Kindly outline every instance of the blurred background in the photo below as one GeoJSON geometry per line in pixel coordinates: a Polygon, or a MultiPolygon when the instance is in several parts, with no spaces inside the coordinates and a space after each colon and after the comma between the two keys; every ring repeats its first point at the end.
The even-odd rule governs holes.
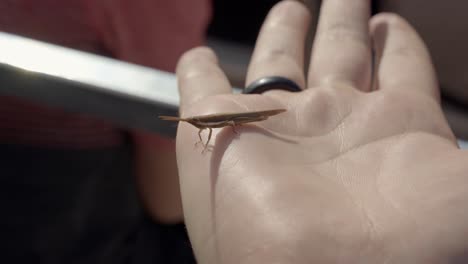
{"type": "MultiPolygon", "coordinates": [[[[89,115],[0,94],[0,210],[3,214],[0,218],[0,263],[195,263],[184,226],[173,141],[148,132],[126,127],[89,115]]],[[[259,29],[269,10],[278,0],[98,0],[16,0],[12,1],[0,1],[0,30],[23,36],[168,72],[173,71],[180,55],[188,49],[206,43],[215,50],[233,86],[244,87],[247,67],[259,29]]],[[[402,0],[380,0],[373,3],[374,12],[393,11],[399,13],[414,25],[428,45],[434,60],[442,90],[443,107],[452,128],[460,139],[468,139],[468,22],[466,15],[468,1],[402,0]]],[[[175,95],[176,77],[159,73],[159,82],[149,82],[148,90],[167,89],[175,95]]],[[[320,1],[304,0],[314,15],[307,43],[311,47],[320,1]]],[[[34,86],[29,90],[41,94],[41,82],[34,83],[33,74],[19,71],[14,75],[34,86]]],[[[50,94],[57,102],[63,99],[71,104],[79,100],[71,94],[50,94]]],[[[112,85],[117,86],[115,73],[99,73],[94,74],[112,85]]],[[[8,76],[2,74],[0,91],[10,91],[8,76]]],[[[140,118],[120,105],[117,110],[128,118],[140,118]]],[[[1,50],[0,59],[14,52],[23,55],[21,49],[1,50]]],[[[89,95],[82,105],[89,106],[97,99],[89,95]]],[[[130,88],[138,89],[141,80],[130,80],[130,88]]],[[[155,112],[149,111],[148,120],[153,123],[155,112]]],[[[63,68],[67,68],[73,61],[64,61],[63,68]]],[[[47,66],[48,57],[38,63],[47,66]]],[[[24,83],[18,82],[15,87],[20,89],[24,83]]],[[[139,104],[132,109],[145,108],[139,104]]]]}

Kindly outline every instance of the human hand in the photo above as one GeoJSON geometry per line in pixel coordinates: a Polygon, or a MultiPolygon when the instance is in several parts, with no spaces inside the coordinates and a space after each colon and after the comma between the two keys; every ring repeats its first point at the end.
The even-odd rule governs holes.
{"type": "Polygon", "coordinates": [[[381,11],[397,13],[409,21],[417,30],[427,44],[436,69],[444,101],[443,108],[449,122],[455,134],[461,138],[468,138],[468,116],[466,108],[468,104],[468,75],[464,74],[468,71],[468,64],[466,47],[468,46],[468,41],[466,11],[468,8],[468,1],[454,1],[450,2],[434,0],[378,0],[376,7],[381,11]],[[444,21],[440,24],[436,21],[444,21]]]}
{"type": "Polygon", "coordinates": [[[310,16],[306,9],[297,1],[283,1],[273,8],[263,25],[248,71],[247,83],[266,76],[280,75],[296,81],[305,91],[296,93],[274,90],[258,95],[233,95],[226,77],[217,65],[215,55],[206,48],[195,49],[182,56],[177,70],[181,95],[181,115],[185,117],[223,112],[237,112],[284,108],[288,111],[263,122],[236,128],[238,135],[231,128],[215,129],[211,144],[213,150],[202,154],[200,146],[193,146],[198,140],[198,129],[188,124],[180,123],[177,137],[177,152],[185,219],[199,263],[442,263],[460,256],[468,244],[468,213],[464,210],[468,199],[468,155],[459,148],[440,108],[437,83],[429,56],[423,43],[411,26],[395,15],[383,14],[369,19],[369,1],[350,1],[324,0],[306,82],[303,72],[304,41],[310,16]],[[375,69],[371,63],[371,48],[376,52],[375,69]]]}
{"type": "MultiPolygon", "coordinates": [[[[430,51],[437,70],[438,76],[444,95],[466,105],[468,104],[468,89],[464,88],[468,86],[468,76],[465,74],[468,70],[468,64],[466,47],[468,43],[466,11],[468,8],[468,1],[454,1],[450,2],[433,0],[378,0],[378,8],[382,11],[397,13],[409,20],[426,42],[430,51]],[[443,23],[435,23],[435,21],[443,21],[443,23]]],[[[460,135],[466,135],[468,130],[468,125],[464,124],[456,125],[460,126],[460,135]]]]}

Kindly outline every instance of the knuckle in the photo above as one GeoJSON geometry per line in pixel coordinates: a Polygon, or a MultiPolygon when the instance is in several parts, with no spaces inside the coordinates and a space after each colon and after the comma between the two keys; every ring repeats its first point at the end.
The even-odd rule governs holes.
{"type": "Polygon", "coordinates": [[[285,47],[272,47],[263,50],[253,59],[251,63],[254,67],[259,68],[269,67],[294,68],[294,70],[302,72],[302,68],[303,66],[300,62],[298,51],[285,47]]]}
{"type": "Polygon", "coordinates": [[[327,86],[323,87],[319,87],[308,90],[310,93],[306,104],[310,107],[316,108],[320,112],[329,112],[335,115],[337,111],[340,112],[336,107],[341,108],[348,108],[345,106],[353,101],[354,93],[354,89],[349,89],[346,87],[334,87],[327,86]]]}
{"type": "Polygon", "coordinates": [[[295,97],[292,102],[295,105],[296,111],[303,114],[297,123],[296,132],[298,135],[317,136],[321,136],[334,133],[342,123],[346,122],[347,118],[351,115],[352,110],[352,106],[355,102],[358,96],[354,89],[341,88],[324,85],[304,90],[301,94],[295,97]]]}
{"type": "Polygon", "coordinates": [[[331,88],[320,88],[322,87],[315,89],[310,98],[310,102],[308,102],[312,105],[319,105],[317,104],[329,105],[333,102],[337,95],[335,89],[331,88]]]}
{"type": "Polygon", "coordinates": [[[300,87],[304,87],[305,85],[303,65],[296,59],[296,55],[292,54],[292,52],[286,49],[278,48],[274,48],[264,52],[260,55],[253,59],[250,65],[250,71],[248,79],[253,80],[257,79],[261,77],[266,76],[277,75],[285,77],[292,80],[297,83],[300,87]]]}
{"type": "Polygon", "coordinates": [[[295,59],[296,55],[290,50],[286,48],[278,47],[274,47],[267,50],[263,51],[263,53],[258,57],[256,61],[259,63],[265,64],[272,65],[279,63],[286,62],[284,61],[291,63],[291,62],[295,63],[295,59]]]}
{"type": "MultiPolygon", "coordinates": [[[[407,69],[411,65],[425,65],[426,63],[425,59],[427,55],[424,49],[412,43],[397,43],[393,45],[386,48],[383,53],[385,57],[390,58],[394,61],[399,61],[408,62],[408,64],[402,66],[402,69],[407,69]]],[[[400,78],[395,78],[396,81],[400,78]]],[[[389,79],[391,78],[386,78],[389,79]]]]}
{"type": "Polygon", "coordinates": [[[407,45],[401,45],[394,47],[390,48],[385,52],[386,54],[386,56],[397,57],[408,58],[415,57],[418,52],[417,51],[414,47],[407,45]]]}
{"type": "Polygon", "coordinates": [[[342,22],[336,22],[326,27],[325,29],[318,33],[318,37],[326,41],[343,42],[354,42],[368,46],[369,38],[367,33],[363,31],[358,30],[350,24],[342,22]]]}
{"type": "Polygon", "coordinates": [[[344,97],[349,98],[345,100],[350,100],[353,96],[356,89],[350,85],[346,83],[332,83],[334,84],[327,85],[323,87],[317,87],[314,91],[313,96],[313,100],[320,102],[324,102],[328,104],[328,105],[333,104],[333,105],[338,104],[342,101],[344,97]]]}

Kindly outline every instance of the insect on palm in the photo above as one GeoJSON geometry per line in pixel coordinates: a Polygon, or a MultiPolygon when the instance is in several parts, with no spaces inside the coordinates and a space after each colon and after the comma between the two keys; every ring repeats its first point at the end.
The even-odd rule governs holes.
{"type": "Polygon", "coordinates": [[[267,119],[272,116],[277,115],[281,113],[286,111],[286,109],[271,109],[273,110],[256,111],[237,113],[222,113],[198,116],[196,116],[185,118],[170,116],[159,116],[160,119],[170,121],[182,122],[186,122],[198,128],[199,130],[198,134],[200,141],[194,144],[202,143],[204,147],[203,152],[206,151],[212,135],[212,128],[220,128],[228,126],[231,126],[236,133],[235,127],[243,124],[255,122],[263,121],[267,119]],[[204,144],[201,136],[202,131],[206,129],[210,130],[209,131],[208,138],[204,144]]]}

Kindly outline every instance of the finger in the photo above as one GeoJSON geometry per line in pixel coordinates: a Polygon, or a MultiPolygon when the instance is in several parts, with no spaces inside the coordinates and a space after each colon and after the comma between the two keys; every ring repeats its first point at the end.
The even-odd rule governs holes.
{"type": "MultiPolygon", "coordinates": [[[[213,220],[211,207],[212,201],[212,185],[209,171],[212,165],[212,152],[202,153],[204,146],[198,147],[195,145],[198,140],[198,134],[199,130],[189,124],[182,122],[178,127],[176,140],[177,148],[177,160],[183,204],[184,217],[187,221],[187,227],[191,233],[191,239],[209,241],[204,237],[208,234],[213,234],[212,225],[213,220]]],[[[231,93],[231,88],[228,80],[217,64],[217,60],[215,55],[209,48],[196,48],[183,55],[179,61],[176,71],[177,73],[180,97],[180,110],[182,116],[192,116],[194,109],[197,114],[201,105],[193,106],[202,100],[215,95],[231,93]]],[[[213,248],[212,242],[207,242],[206,247],[213,248]]],[[[208,131],[204,130],[203,136],[205,137],[208,131]]],[[[206,140],[202,144],[208,144],[206,140]]],[[[194,251],[200,251],[196,247],[194,251]]]]}
{"type": "Polygon", "coordinates": [[[269,13],[260,31],[248,70],[246,81],[247,85],[260,78],[268,76],[280,76],[285,77],[295,82],[301,87],[305,87],[304,72],[304,48],[307,31],[310,21],[310,14],[306,7],[301,3],[297,1],[283,1],[273,7],[269,13]]]}
{"type": "Polygon", "coordinates": [[[414,29],[403,19],[397,15],[388,13],[377,15],[371,19],[370,25],[375,47],[376,55],[377,67],[376,71],[377,75],[376,84],[378,88],[383,90],[387,89],[392,90],[402,89],[426,93],[438,100],[438,84],[430,56],[422,40],[414,29]]]}
{"type": "Polygon", "coordinates": [[[211,49],[204,47],[199,47],[186,52],[179,60],[176,71],[180,96],[180,111],[182,112],[189,107],[200,100],[212,95],[223,94],[229,94],[232,90],[228,79],[218,65],[217,57],[211,49]]]}
{"type": "Polygon", "coordinates": [[[369,32],[370,0],[355,0],[351,1],[335,0],[324,0],[323,2],[312,53],[308,76],[309,86],[316,86],[332,82],[336,82],[348,84],[363,90],[370,90],[371,62],[371,54],[369,32]]]}

